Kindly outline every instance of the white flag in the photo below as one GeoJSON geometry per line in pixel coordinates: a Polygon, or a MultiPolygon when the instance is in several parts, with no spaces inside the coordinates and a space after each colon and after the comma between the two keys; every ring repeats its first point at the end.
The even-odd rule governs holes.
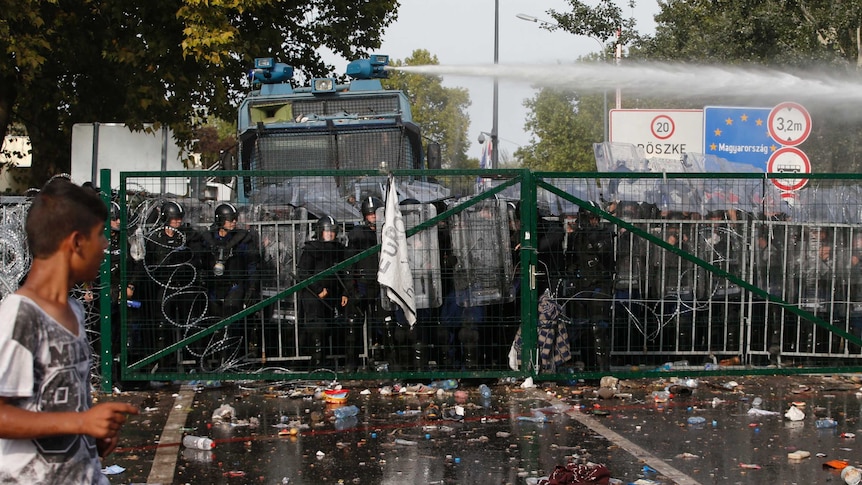
{"type": "Polygon", "coordinates": [[[386,287],[387,297],[401,307],[411,327],[416,323],[416,310],[412,271],[409,265],[405,224],[399,207],[394,178],[390,176],[384,216],[385,221],[382,229],[380,261],[377,278],[380,285],[386,287]]]}

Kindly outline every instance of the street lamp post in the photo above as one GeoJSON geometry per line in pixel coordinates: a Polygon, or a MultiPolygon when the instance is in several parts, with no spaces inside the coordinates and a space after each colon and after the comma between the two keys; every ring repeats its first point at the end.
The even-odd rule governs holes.
{"type": "MultiPolygon", "coordinates": [[[[607,87],[603,91],[603,117],[604,141],[607,142],[609,137],[608,108],[608,98],[607,87]]],[[[522,20],[549,26],[550,27],[561,27],[559,24],[552,22],[539,19],[537,17],[522,13],[520,13],[515,16],[522,20]]],[[[602,57],[602,61],[606,62],[605,46],[599,39],[591,35],[585,35],[588,37],[596,41],[599,45],[602,57]]]]}
{"type": "MultiPolygon", "coordinates": [[[[491,168],[496,170],[499,166],[498,161],[498,119],[499,115],[498,98],[498,79],[495,72],[493,84],[493,105],[491,139],[492,150],[491,163],[491,168]]],[[[499,62],[499,0],[495,0],[494,27],[494,65],[497,66],[499,62]]]]}

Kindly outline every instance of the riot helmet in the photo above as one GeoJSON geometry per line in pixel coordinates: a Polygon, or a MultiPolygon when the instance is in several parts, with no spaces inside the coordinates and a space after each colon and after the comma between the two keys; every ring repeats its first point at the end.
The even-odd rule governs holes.
{"type": "Polygon", "coordinates": [[[361,212],[364,218],[365,217],[371,214],[376,214],[376,210],[384,206],[383,201],[376,197],[370,196],[365,198],[364,198],[361,204],[361,212]]]}
{"type": "Polygon", "coordinates": [[[176,219],[184,219],[184,211],[181,205],[176,202],[172,201],[166,201],[161,207],[161,212],[163,220],[167,223],[171,220],[176,219]]]}
{"type": "Polygon", "coordinates": [[[324,239],[322,234],[326,231],[330,231],[337,235],[339,227],[337,221],[333,217],[329,216],[324,216],[319,218],[316,224],[316,235],[318,240],[323,241],[324,239]]]}
{"type": "Polygon", "coordinates": [[[220,228],[223,227],[226,222],[235,221],[238,219],[238,212],[235,206],[229,203],[220,203],[215,209],[215,225],[220,228]]]}
{"type": "Polygon", "coordinates": [[[119,204],[116,204],[118,203],[112,201],[110,204],[110,220],[116,220],[120,219],[121,210],[119,204]]]}

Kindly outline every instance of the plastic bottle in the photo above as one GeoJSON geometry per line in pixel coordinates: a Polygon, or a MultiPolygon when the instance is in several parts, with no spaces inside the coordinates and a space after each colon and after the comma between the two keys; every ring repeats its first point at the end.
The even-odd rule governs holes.
{"type": "Polygon", "coordinates": [[[481,384],[478,389],[481,396],[481,397],[486,399],[491,397],[491,390],[487,385],[483,384],[481,384]]]}
{"type": "Polygon", "coordinates": [[[140,301],[134,300],[127,300],[127,307],[137,309],[141,308],[142,304],[140,301]]]}
{"type": "Polygon", "coordinates": [[[215,454],[210,450],[204,450],[189,448],[185,448],[182,452],[182,456],[185,460],[193,462],[208,463],[212,462],[215,458],[215,454]]]}
{"type": "Polygon", "coordinates": [[[446,390],[450,390],[458,388],[458,381],[454,379],[448,379],[446,380],[436,381],[431,383],[430,387],[446,390]]]}
{"type": "Polygon", "coordinates": [[[395,444],[399,445],[408,446],[416,446],[418,443],[416,441],[401,439],[395,439],[395,444]]]}
{"type": "Polygon", "coordinates": [[[354,416],[358,415],[359,411],[357,407],[353,405],[348,405],[350,406],[345,406],[334,409],[334,414],[337,419],[343,419],[354,416]]]}
{"type": "Polygon", "coordinates": [[[815,421],[816,428],[832,428],[837,427],[838,423],[834,419],[830,418],[822,418],[824,419],[819,419],[815,421]]]}
{"type": "Polygon", "coordinates": [[[183,446],[187,448],[202,450],[209,450],[214,449],[216,445],[214,441],[210,438],[191,435],[186,435],[183,439],[183,446]]]}
{"type": "Polygon", "coordinates": [[[703,424],[707,421],[704,417],[698,416],[692,416],[687,419],[688,424],[693,425],[698,425],[703,424]]]}
{"type": "Polygon", "coordinates": [[[519,421],[523,421],[539,423],[543,423],[547,421],[547,417],[542,411],[534,410],[533,409],[532,416],[529,417],[525,416],[519,416],[518,419],[519,421]]]}

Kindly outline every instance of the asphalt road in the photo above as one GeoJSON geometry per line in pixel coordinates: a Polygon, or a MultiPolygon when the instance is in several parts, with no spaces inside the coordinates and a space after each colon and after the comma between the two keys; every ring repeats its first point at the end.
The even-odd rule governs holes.
{"type": "Polygon", "coordinates": [[[598,381],[568,385],[540,382],[536,388],[490,382],[491,396],[485,400],[477,389],[480,381],[461,381],[457,389],[441,391],[427,388],[429,383],[401,383],[408,392],[400,392],[393,381],[338,382],[349,394],[344,404],[333,404],[314,397],[316,386],[332,382],[212,383],[205,385],[172,385],[155,389],[100,397],[125,400],[141,406],[142,414],[131,417],[121,436],[120,448],[103,463],[126,469],[110,477],[111,483],[270,484],[521,484],[534,482],[567,462],[604,464],[620,484],[790,484],[843,483],[837,470],[824,466],[833,459],[860,465],[857,441],[862,439],[862,395],[857,376],[792,376],[722,377],[676,382],[657,374],[655,378],[619,382],[614,398],[601,399],[598,381]],[[180,444],[185,434],[211,437],[217,445],[209,451],[187,449],[180,444]],[[351,418],[335,420],[335,409],[355,404],[359,413],[351,418]],[[783,415],[795,402],[805,417],[794,422],[783,415]],[[836,427],[818,428],[817,419],[834,418],[836,427]],[[808,458],[790,459],[788,453],[808,451],[808,458]],[[430,404],[437,405],[438,420],[428,413],[430,404]],[[669,388],[673,393],[665,400],[661,392],[669,388]],[[393,389],[392,395],[380,391],[387,386],[393,389]]]}

